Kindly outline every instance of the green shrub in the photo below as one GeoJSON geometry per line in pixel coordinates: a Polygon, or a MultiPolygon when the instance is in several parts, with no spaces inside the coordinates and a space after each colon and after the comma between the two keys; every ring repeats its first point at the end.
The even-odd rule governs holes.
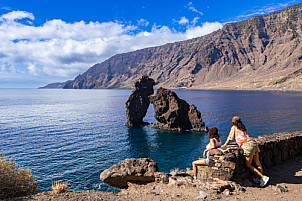
{"type": "Polygon", "coordinates": [[[26,170],[23,166],[19,166],[14,160],[10,159],[6,159],[5,156],[0,155],[0,199],[19,197],[23,196],[30,195],[36,192],[38,187],[38,182],[35,182],[34,177],[31,173],[31,171],[28,167],[26,170]]]}

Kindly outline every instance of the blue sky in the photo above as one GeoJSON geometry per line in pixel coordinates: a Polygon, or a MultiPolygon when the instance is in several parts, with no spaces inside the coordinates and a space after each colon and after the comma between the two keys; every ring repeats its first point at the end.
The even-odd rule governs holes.
{"type": "Polygon", "coordinates": [[[184,40],[205,35],[220,28],[226,23],[240,21],[256,15],[269,13],[302,2],[302,0],[249,0],[243,1],[236,0],[232,1],[218,0],[134,0],[130,1],[120,0],[105,1],[101,0],[54,0],[50,1],[36,0],[1,0],[0,5],[0,88],[35,88],[49,83],[69,80],[84,72],[94,64],[99,63],[118,53],[133,51],[142,48],[161,45],[172,42],[184,40]]]}

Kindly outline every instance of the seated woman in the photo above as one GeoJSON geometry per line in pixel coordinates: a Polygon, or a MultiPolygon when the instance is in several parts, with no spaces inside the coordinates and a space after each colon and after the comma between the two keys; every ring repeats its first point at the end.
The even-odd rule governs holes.
{"type": "Polygon", "coordinates": [[[230,141],[231,141],[235,138],[237,145],[243,149],[247,168],[249,169],[255,174],[260,177],[254,179],[254,182],[259,183],[261,187],[264,187],[267,183],[269,179],[270,178],[264,175],[263,174],[263,170],[261,164],[259,160],[259,153],[260,151],[257,142],[249,137],[247,133],[247,129],[238,116],[236,116],[232,118],[232,126],[227,140],[223,146],[224,146],[228,145],[230,141]],[[252,164],[253,160],[254,161],[257,167],[256,169],[252,164]]]}
{"type": "Polygon", "coordinates": [[[220,138],[218,133],[218,129],[215,127],[211,127],[209,131],[208,136],[210,138],[210,142],[206,147],[203,154],[204,159],[201,159],[193,162],[192,165],[193,165],[194,179],[198,178],[197,177],[198,171],[198,167],[196,166],[208,166],[209,161],[208,154],[210,153],[207,153],[209,150],[217,148],[221,146],[222,142],[220,138]]]}

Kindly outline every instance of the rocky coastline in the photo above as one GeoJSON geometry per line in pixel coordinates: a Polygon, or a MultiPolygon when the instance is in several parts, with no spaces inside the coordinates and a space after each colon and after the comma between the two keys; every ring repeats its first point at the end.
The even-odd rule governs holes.
{"type": "MultiPolygon", "coordinates": [[[[271,177],[268,187],[260,188],[259,185],[252,182],[249,177],[245,177],[241,180],[233,181],[232,179],[226,181],[221,179],[215,178],[210,169],[215,166],[203,168],[199,175],[198,179],[193,179],[189,171],[185,171],[173,170],[169,173],[158,172],[158,168],[155,162],[150,159],[127,159],[115,167],[123,174],[121,178],[128,174],[133,176],[128,178],[127,185],[122,188],[120,192],[103,192],[94,190],[82,192],[68,192],[60,194],[56,194],[53,192],[46,192],[27,197],[20,198],[20,200],[215,200],[219,199],[224,200],[254,200],[257,198],[261,200],[301,200],[302,178],[302,150],[301,145],[302,135],[302,131],[288,133],[277,133],[259,137],[261,150],[268,149],[273,150],[274,154],[269,157],[278,158],[268,165],[264,162],[263,153],[261,159],[264,165],[265,173],[271,177]],[[154,179],[136,182],[132,178],[137,176],[140,177],[153,177],[154,179]],[[277,155],[277,149],[281,152],[281,156],[277,155]],[[284,154],[284,150],[288,150],[288,155],[284,154]]],[[[213,150],[211,154],[213,156],[218,155],[220,158],[223,151],[226,157],[229,153],[227,150],[234,150],[234,145],[231,145],[225,149],[213,150]]],[[[106,170],[101,174],[113,176],[112,172],[106,170]]],[[[234,153],[235,158],[239,158],[234,153]]],[[[240,151],[236,154],[240,155],[240,151]]],[[[223,160],[228,162],[228,159],[223,160]]]]}
{"type": "MultiPolygon", "coordinates": [[[[239,199],[254,200],[255,194],[260,197],[264,195],[265,200],[280,200],[284,196],[290,200],[300,200],[301,196],[300,191],[302,187],[302,131],[288,133],[277,133],[269,135],[259,136],[257,140],[261,151],[259,155],[266,175],[271,176],[270,185],[264,188],[260,188],[259,185],[252,182],[253,176],[246,167],[242,149],[235,144],[231,144],[226,147],[214,149],[209,152],[209,166],[200,168],[198,179],[194,179],[192,169],[182,170],[175,169],[168,172],[160,172],[156,162],[150,158],[126,159],[111,167],[103,171],[100,175],[100,180],[114,187],[121,189],[119,192],[103,192],[94,190],[83,192],[66,192],[61,194],[57,194],[50,192],[39,193],[33,196],[21,198],[27,200],[215,200],[219,199],[226,200],[235,200],[239,199]]],[[[149,126],[164,130],[175,131],[191,130],[201,132],[206,132],[207,128],[201,118],[201,114],[194,105],[189,105],[186,101],[179,98],[174,91],[163,88],[159,88],[155,95],[153,87],[155,83],[153,79],[143,75],[135,84],[135,87],[126,103],[126,109],[127,122],[124,124],[129,127],[134,127],[149,126]],[[156,122],[153,125],[143,121],[143,120],[151,103],[154,108],[156,122]]]]}

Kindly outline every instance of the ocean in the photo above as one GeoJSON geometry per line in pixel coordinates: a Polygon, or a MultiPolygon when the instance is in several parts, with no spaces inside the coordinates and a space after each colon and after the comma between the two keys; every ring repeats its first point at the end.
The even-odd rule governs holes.
{"type": "MultiPolygon", "coordinates": [[[[13,159],[19,164],[30,168],[39,184],[39,192],[51,191],[52,181],[68,181],[69,185],[68,190],[81,191],[96,189],[97,190],[108,191],[117,190],[98,180],[102,171],[127,158],[150,157],[158,163],[159,170],[167,172],[176,168],[181,169],[192,168],[190,163],[202,156],[203,151],[209,140],[206,133],[190,132],[173,132],[163,131],[148,127],[136,128],[129,128],[123,125],[126,121],[126,112],[125,103],[133,90],[106,89],[96,90],[31,89],[0,89],[0,154],[13,159]]],[[[226,139],[231,125],[231,118],[236,115],[240,116],[247,127],[249,135],[253,137],[278,132],[289,132],[302,130],[302,92],[229,91],[204,91],[174,90],[179,97],[196,106],[201,113],[203,120],[208,127],[216,126],[224,143],[226,139]]],[[[150,122],[155,122],[152,104],[144,120],[150,122]]]]}

